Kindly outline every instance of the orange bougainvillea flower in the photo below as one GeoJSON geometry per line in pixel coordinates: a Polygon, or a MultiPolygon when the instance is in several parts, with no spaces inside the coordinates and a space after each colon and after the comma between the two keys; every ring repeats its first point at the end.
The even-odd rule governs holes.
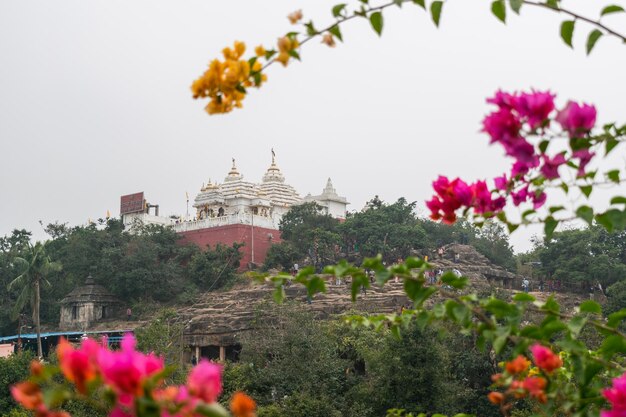
{"type": "Polygon", "coordinates": [[[29,410],[36,410],[39,406],[43,405],[43,397],[39,385],[32,382],[21,382],[11,387],[11,393],[14,399],[24,407],[29,410]]]}
{"type": "Polygon", "coordinates": [[[522,373],[528,369],[530,365],[530,361],[522,355],[518,355],[515,359],[511,361],[506,363],[505,368],[508,373],[512,375],[516,375],[522,373]]]}
{"type": "Polygon", "coordinates": [[[30,369],[31,375],[36,376],[38,376],[42,375],[44,368],[42,364],[39,360],[33,360],[30,365],[30,369]]]}
{"type": "Polygon", "coordinates": [[[491,392],[488,394],[488,398],[490,402],[497,405],[497,404],[501,404],[504,400],[504,394],[503,394],[500,392],[491,392]]]}
{"type": "Polygon", "coordinates": [[[230,407],[232,413],[234,417],[256,417],[256,404],[254,400],[243,392],[236,392],[233,396],[231,400],[230,407]]]}
{"type": "Polygon", "coordinates": [[[543,346],[539,344],[534,344],[530,349],[533,355],[535,364],[542,370],[545,372],[550,373],[559,368],[563,365],[562,359],[558,355],[553,353],[548,347],[543,346]]]}

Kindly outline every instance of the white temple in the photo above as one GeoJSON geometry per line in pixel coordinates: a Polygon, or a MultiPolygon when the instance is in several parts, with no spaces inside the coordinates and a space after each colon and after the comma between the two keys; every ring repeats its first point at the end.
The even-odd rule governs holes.
{"type": "Polygon", "coordinates": [[[196,215],[189,219],[180,219],[156,216],[146,213],[135,213],[123,216],[126,225],[137,221],[167,225],[171,225],[177,233],[235,224],[247,224],[259,227],[278,230],[281,218],[292,206],[313,201],[324,207],[326,213],[336,218],[344,219],[348,202],[345,197],[340,197],[336,192],[329,177],[322,194],[315,196],[308,194],[303,200],[291,185],[285,183],[285,177],[277,165],[274,151],[272,149],[272,162],[259,183],[247,182],[237,168],[233,158],[232,167],[221,185],[210,180],[201,187],[193,202],[196,215]]]}

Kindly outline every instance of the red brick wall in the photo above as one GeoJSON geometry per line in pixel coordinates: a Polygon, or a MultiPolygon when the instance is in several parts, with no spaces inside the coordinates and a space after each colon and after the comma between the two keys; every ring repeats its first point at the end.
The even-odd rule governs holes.
{"type": "MultiPolygon", "coordinates": [[[[239,251],[243,254],[239,270],[246,270],[252,259],[252,227],[249,225],[236,224],[179,233],[182,237],[180,244],[190,243],[194,243],[204,249],[209,245],[213,248],[218,242],[230,246],[236,242],[245,244],[239,251]]],[[[269,249],[272,244],[281,242],[280,235],[280,231],[258,227],[254,227],[254,264],[261,265],[264,261],[269,249]]]]}

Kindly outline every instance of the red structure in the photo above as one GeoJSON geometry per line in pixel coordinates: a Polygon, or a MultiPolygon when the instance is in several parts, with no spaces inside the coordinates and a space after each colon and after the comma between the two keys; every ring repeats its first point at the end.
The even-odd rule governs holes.
{"type": "Polygon", "coordinates": [[[209,245],[212,247],[219,243],[230,246],[234,243],[243,243],[244,245],[240,250],[243,256],[241,262],[239,270],[247,270],[251,264],[261,265],[264,261],[268,251],[272,244],[281,242],[280,235],[280,231],[277,230],[241,224],[232,224],[204,229],[181,232],[179,234],[182,238],[180,243],[193,243],[204,249],[209,245]]]}

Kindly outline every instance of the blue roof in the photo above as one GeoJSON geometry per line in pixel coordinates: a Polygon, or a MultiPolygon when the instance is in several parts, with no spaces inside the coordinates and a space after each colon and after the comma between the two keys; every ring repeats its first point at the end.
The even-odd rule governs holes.
{"type": "MultiPolygon", "coordinates": [[[[60,332],[49,332],[40,334],[42,338],[53,336],[66,336],[88,334],[118,333],[133,333],[133,330],[105,330],[101,331],[92,331],[82,332],[78,331],[60,332]]],[[[17,334],[12,336],[8,336],[0,337],[0,342],[5,342],[19,339],[17,334]]],[[[36,339],[37,337],[36,333],[31,333],[29,334],[22,334],[20,337],[23,339],[36,339]]]]}

